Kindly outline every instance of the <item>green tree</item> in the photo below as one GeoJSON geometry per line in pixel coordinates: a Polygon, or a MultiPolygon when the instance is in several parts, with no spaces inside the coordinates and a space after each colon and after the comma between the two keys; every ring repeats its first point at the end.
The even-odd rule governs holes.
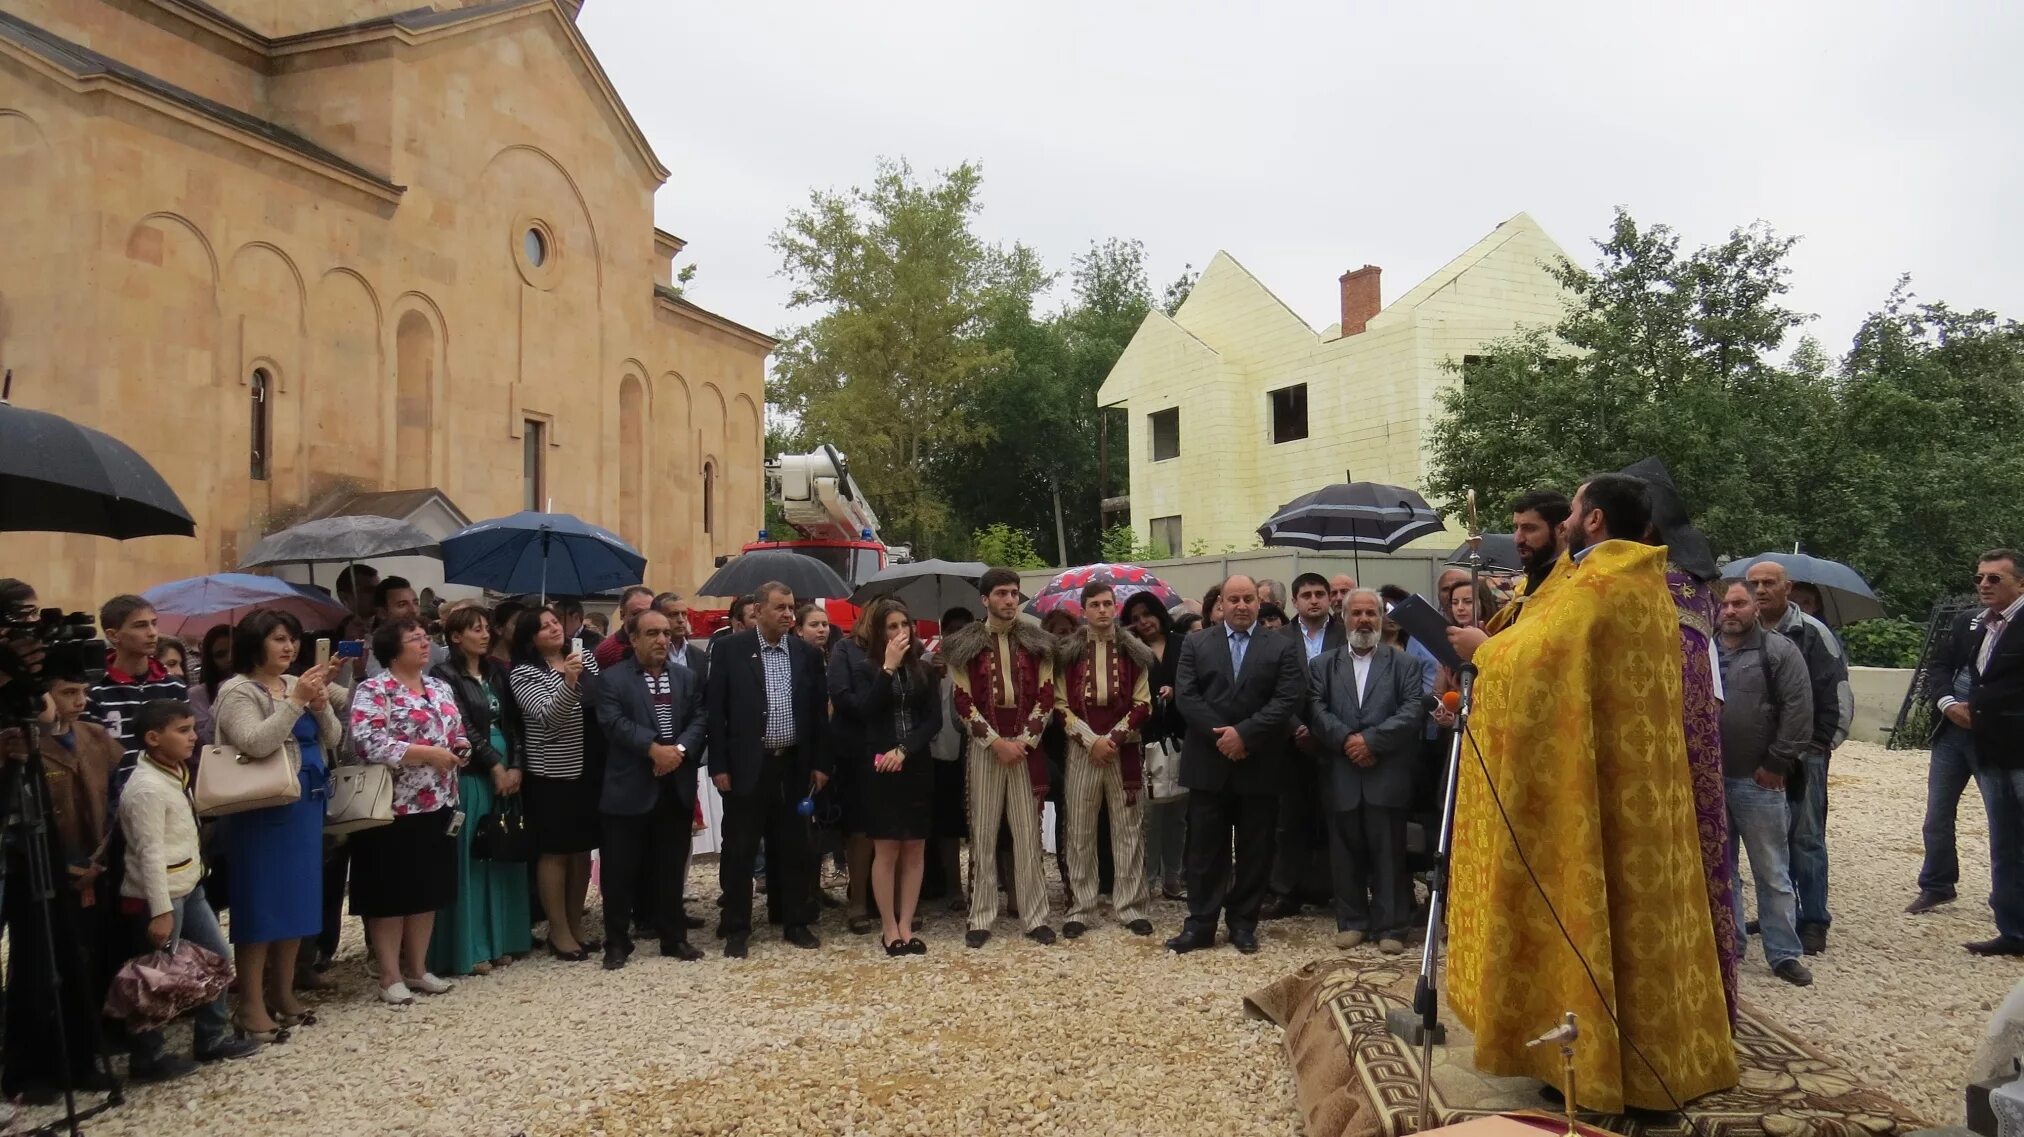
{"type": "Polygon", "coordinates": [[[1044,567],[1046,563],[1039,554],[1030,534],[1001,523],[995,523],[970,534],[974,558],[992,566],[1025,569],[1044,567]]]}
{"type": "Polygon", "coordinates": [[[1428,490],[1453,510],[1470,487],[1478,490],[1493,515],[1516,493],[1540,485],[1570,488],[1583,476],[1656,455],[1666,462],[1696,519],[1718,549],[1760,551],[1803,539],[1802,520],[1819,486],[1818,422],[1832,417],[1833,392],[1825,377],[1780,369],[1770,357],[1805,317],[1778,303],[1788,288],[1786,259],[1795,241],[1759,225],[1736,230],[1722,243],[1682,255],[1677,235],[1661,224],[1644,229],[1620,209],[1593,270],[1563,260],[1553,271],[1570,297],[1563,318],[1551,329],[1527,329],[1496,343],[1459,371],[1462,380],[1442,393],[1442,417],[1431,439],[1428,490]]]}
{"type": "Polygon", "coordinates": [[[798,425],[802,440],[832,440],[851,457],[853,474],[879,510],[891,535],[924,550],[959,541],[945,482],[933,476],[933,459],[974,447],[992,436],[992,424],[970,416],[963,393],[981,376],[1008,365],[1010,353],[984,337],[986,312],[1026,303],[1047,281],[1030,249],[986,244],[973,230],[982,180],[979,168],[967,162],[924,183],[904,161],[880,161],[871,185],[840,192],[815,191],[771,239],[792,286],[789,308],[819,312],[809,323],[785,331],[768,397],[798,425]]]}
{"type": "Polygon", "coordinates": [[[1122,523],[1105,530],[1102,536],[1099,553],[1102,560],[1108,563],[1134,564],[1162,558],[1167,555],[1164,551],[1155,549],[1149,541],[1141,539],[1129,523],[1122,523]]]}

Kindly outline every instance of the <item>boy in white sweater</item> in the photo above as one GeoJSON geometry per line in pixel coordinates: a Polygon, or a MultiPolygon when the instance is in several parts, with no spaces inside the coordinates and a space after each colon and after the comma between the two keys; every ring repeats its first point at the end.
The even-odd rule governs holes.
{"type": "MultiPolygon", "coordinates": [[[[145,917],[148,943],[159,950],[182,938],[230,959],[232,954],[205,894],[196,815],[191,797],[188,764],[197,747],[194,711],[181,700],[153,700],[140,706],[133,733],[143,752],[119,800],[118,819],[127,843],[126,874],[121,886],[122,910],[145,917]]],[[[194,1012],[194,1055],[201,1062],[248,1057],[260,1047],[258,1042],[228,1036],[229,1012],[225,994],[194,1012]]],[[[167,1052],[161,1030],[137,1032],[132,1039],[131,1077],[138,1081],[163,1081],[193,1073],[197,1064],[167,1052]]]]}

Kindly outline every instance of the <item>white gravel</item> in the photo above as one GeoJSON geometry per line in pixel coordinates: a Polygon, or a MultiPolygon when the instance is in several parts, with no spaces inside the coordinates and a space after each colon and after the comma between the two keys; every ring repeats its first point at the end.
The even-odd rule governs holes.
{"type": "MultiPolygon", "coordinates": [[[[926,958],[887,960],[872,937],[848,936],[833,912],[815,953],[761,937],[747,962],[723,961],[706,929],[697,938],[712,954],[695,965],[660,959],[650,947],[622,972],[605,974],[597,964],[528,960],[402,1011],[372,1003],[354,930],[334,975],[342,985],[316,1002],[322,1022],[244,1062],[210,1067],[179,1084],[130,1088],[128,1104],[89,1125],[95,1135],[188,1133],[494,1135],[1088,1133],[1289,1134],[1299,1126],[1278,1028],[1242,1016],[1242,996],[1329,950],[1320,918],[1266,924],[1262,953],[1246,958],[1225,947],[1179,959],[1160,950],[1183,916],[1180,904],[1159,903],[1156,937],[1142,940],[1106,923],[1079,941],[1042,948],[1019,937],[1009,920],[982,952],[961,947],[961,919],[931,904],[926,958]]],[[[1796,990],[1771,977],[1758,955],[1744,966],[1745,994],[1801,1035],[1937,1122],[1960,1118],[1959,1082],[1988,1013],[2021,975],[2024,963],[1971,959],[1959,943],[1988,935],[1986,830],[1972,788],[1962,810],[1963,900],[1929,917],[1904,917],[1920,857],[1925,755],[1851,743],[1835,760],[1831,829],[1837,921],[1812,989],[1796,990]]],[[[696,886],[714,889],[715,865],[697,865],[696,886]]],[[[715,916],[708,899],[691,908],[715,916]]]]}

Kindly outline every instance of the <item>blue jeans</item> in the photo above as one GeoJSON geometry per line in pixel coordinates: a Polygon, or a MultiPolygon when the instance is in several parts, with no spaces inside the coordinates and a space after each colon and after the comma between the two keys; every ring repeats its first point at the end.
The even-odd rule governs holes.
{"type": "Polygon", "coordinates": [[[1828,755],[1809,752],[1804,758],[1801,797],[1789,800],[1791,873],[1798,898],[1798,924],[1826,927],[1833,923],[1828,908],[1828,854],[1826,836],[1828,755]]]}
{"type": "MultiPolygon", "coordinates": [[[[1739,881],[1739,845],[1747,850],[1751,872],[1755,884],[1759,925],[1767,962],[1774,967],[1783,960],[1799,958],[1803,953],[1797,930],[1797,898],[1790,874],[1788,805],[1785,791],[1766,789],[1751,779],[1725,778],[1729,831],[1727,856],[1732,880],[1739,881]]],[[[1740,886],[1734,889],[1733,898],[1738,929],[1745,924],[1743,893],[1740,886]]]]}
{"type": "MultiPolygon", "coordinates": [[[[170,943],[185,939],[218,954],[229,962],[234,957],[201,885],[186,896],[172,901],[173,920],[170,943]]],[[[221,994],[217,999],[196,1009],[193,1015],[195,1050],[200,1054],[213,1048],[224,1039],[229,1023],[229,1011],[226,994],[221,994]]],[[[159,1059],[166,1049],[161,1029],[134,1033],[131,1042],[135,1058],[144,1063],[159,1059]]]]}
{"type": "Polygon", "coordinates": [[[2024,938],[2024,769],[1983,769],[1977,769],[1976,778],[1988,815],[1991,847],[1992,891],[1989,900],[1999,933],[2007,937],[2024,938]]]}
{"type": "Polygon", "coordinates": [[[1959,803],[1966,787],[1974,777],[1974,759],[1972,734],[1950,724],[1943,728],[1931,751],[1923,832],[1924,861],[1918,880],[1919,889],[1951,897],[1956,894],[1960,875],[1956,837],[1956,822],[1959,803]]]}

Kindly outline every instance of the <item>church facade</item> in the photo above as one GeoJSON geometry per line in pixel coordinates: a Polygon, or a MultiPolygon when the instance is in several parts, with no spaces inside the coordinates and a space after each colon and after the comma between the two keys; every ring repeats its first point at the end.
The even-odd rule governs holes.
{"type": "Polygon", "coordinates": [[[0,572],[36,582],[46,602],[81,606],[169,579],[230,569],[261,535],[375,492],[436,489],[474,519],[530,508],[569,512],[617,531],[649,557],[648,584],[687,591],[761,527],[764,367],[773,339],[688,301],[673,285],[672,263],[684,242],[654,225],[654,193],[669,177],[584,42],[572,0],[510,0],[415,7],[421,0],[7,0],[0,19],[0,365],[13,371],[15,404],[58,412],[127,441],[162,472],[198,521],[197,539],[11,535],[0,572]]]}

